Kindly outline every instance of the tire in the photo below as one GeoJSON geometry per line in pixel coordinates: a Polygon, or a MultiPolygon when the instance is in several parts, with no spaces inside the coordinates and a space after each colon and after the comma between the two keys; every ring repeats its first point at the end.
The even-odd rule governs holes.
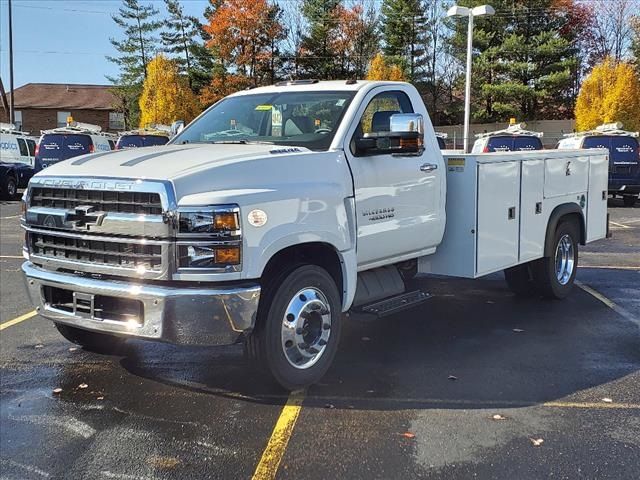
{"type": "Polygon", "coordinates": [[[87,350],[99,353],[116,353],[126,340],[116,336],[89,331],[66,325],[55,323],[55,327],[64,338],[73,343],[81,346],[87,350]]]}
{"type": "Polygon", "coordinates": [[[13,177],[8,175],[5,179],[2,186],[2,199],[12,200],[17,197],[17,180],[13,177]]]}
{"type": "Polygon", "coordinates": [[[529,263],[503,270],[506,282],[510,290],[518,297],[529,297],[534,296],[537,292],[535,284],[534,284],[529,263]]]}
{"type": "Polygon", "coordinates": [[[340,296],[334,280],[323,268],[313,265],[304,265],[271,278],[269,284],[264,287],[258,313],[256,328],[247,340],[246,351],[251,362],[267,370],[280,385],[288,390],[295,390],[307,387],[319,381],[330,367],[338,347],[341,330],[341,305],[340,296]]]}
{"type": "Polygon", "coordinates": [[[638,199],[638,197],[634,195],[624,195],[623,198],[623,202],[624,206],[630,208],[634,207],[638,199]]]}
{"type": "Polygon", "coordinates": [[[565,299],[572,290],[578,266],[578,253],[579,227],[575,221],[565,220],[559,223],[553,237],[553,254],[549,257],[544,257],[532,263],[532,272],[534,285],[540,294],[547,298],[554,299],[565,299]]]}

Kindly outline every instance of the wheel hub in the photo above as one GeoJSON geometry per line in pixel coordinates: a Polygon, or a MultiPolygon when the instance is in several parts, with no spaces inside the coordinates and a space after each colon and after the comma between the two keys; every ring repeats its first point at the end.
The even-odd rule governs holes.
{"type": "Polygon", "coordinates": [[[327,346],[331,330],[331,312],[329,303],[323,292],[314,287],[307,287],[299,291],[289,302],[282,321],[281,340],[283,352],[288,362],[297,369],[306,369],[315,364],[323,354],[327,346]]]}
{"type": "Polygon", "coordinates": [[[565,285],[569,282],[574,270],[574,250],[573,243],[569,235],[565,234],[560,239],[557,246],[555,255],[556,277],[558,281],[561,285],[565,285]]]}

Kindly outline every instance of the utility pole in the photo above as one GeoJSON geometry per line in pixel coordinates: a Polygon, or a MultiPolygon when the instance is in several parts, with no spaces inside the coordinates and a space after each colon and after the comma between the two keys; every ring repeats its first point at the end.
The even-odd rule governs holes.
{"type": "Polygon", "coordinates": [[[8,19],[9,49],[9,85],[10,93],[9,116],[9,123],[13,124],[15,120],[14,87],[13,59],[13,45],[12,22],[12,0],[8,0],[8,19]]]}

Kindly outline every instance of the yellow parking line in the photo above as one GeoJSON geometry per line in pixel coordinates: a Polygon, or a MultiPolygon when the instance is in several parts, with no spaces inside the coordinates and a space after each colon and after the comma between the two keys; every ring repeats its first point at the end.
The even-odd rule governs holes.
{"type": "Polygon", "coordinates": [[[271,480],[275,478],[279,466],[291,436],[301,409],[304,398],[304,391],[300,391],[291,393],[280,415],[258,465],[251,480],[271,480]]]}
{"type": "Polygon", "coordinates": [[[563,408],[572,408],[595,409],[625,409],[640,410],[640,404],[626,403],[583,402],[547,402],[542,405],[546,407],[563,408]]]}
{"type": "Polygon", "coordinates": [[[38,314],[35,310],[30,312],[16,318],[0,324],[0,331],[4,329],[19,323],[32,317],[38,314]]]}
{"type": "Polygon", "coordinates": [[[576,282],[577,286],[597,299],[623,317],[640,327],[640,319],[636,318],[634,315],[605,296],[599,292],[592,288],[586,285],[581,282],[576,282]]]}

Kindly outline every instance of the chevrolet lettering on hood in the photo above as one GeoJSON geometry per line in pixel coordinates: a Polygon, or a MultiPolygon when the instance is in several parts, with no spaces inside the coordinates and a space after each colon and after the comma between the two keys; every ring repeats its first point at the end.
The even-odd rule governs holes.
{"type": "Polygon", "coordinates": [[[64,179],[50,178],[46,178],[42,179],[34,178],[31,183],[36,186],[55,188],[66,188],[86,190],[113,190],[128,191],[132,189],[134,182],[111,181],[91,180],[64,179]]]}

